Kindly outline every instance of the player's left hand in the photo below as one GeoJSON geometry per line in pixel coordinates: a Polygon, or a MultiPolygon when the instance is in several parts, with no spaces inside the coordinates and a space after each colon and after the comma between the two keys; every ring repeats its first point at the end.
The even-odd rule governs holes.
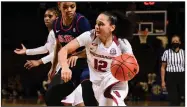
{"type": "Polygon", "coordinates": [[[41,61],[39,60],[27,60],[27,61],[24,66],[26,69],[31,69],[31,68],[39,66],[41,63],[41,61]]]}
{"type": "Polygon", "coordinates": [[[72,57],[68,58],[68,63],[70,67],[72,67],[76,66],[76,61],[77,63],[78,56],[70,56],[72,57]]]}

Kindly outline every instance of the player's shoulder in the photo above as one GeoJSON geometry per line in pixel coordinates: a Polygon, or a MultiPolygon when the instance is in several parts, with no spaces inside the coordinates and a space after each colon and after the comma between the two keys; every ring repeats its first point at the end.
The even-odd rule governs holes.
{"type": "Polygon", "coordinates": [[[51,30],[49,33],[49,35],[54,36],[55,34],[54,30],[51,30]]]}
{"type": "Polygon", "coordinates": [[[82,34],[87,35],[94,36],[95,34],[95,30],[93,28],[92,30],[86,31],[82,34]]]}
{"type": "Polygon", "coordinates": [[[51,30],[48,35],[48,38],[55,38],[55,34],[54,30],[51,30]]]}
{"type": "Polygon", "coordinates": [[[77,18],[82,17],[86,17],[80,13],[76,13],[76,17],[79,17],[77,18]]]}
{"type": "Polygon", "coordinates": [[[81,38],[82,37],[86,39],[87,38],[91,38],[91,40],[93,40],[95,36],[95,30],[93,28],[92,30],[86,31],[85,32],[81,34],[81,38]]]}
{"type": "Polygon", "coordinates": [[[84,20],[88,20],[85,16],[79,13],[76,13],[76,20],[78,21],[83,20],[84,23],[84,20]]]}
{"type": "Polygon", "coordinates": [[[122,39],[118,38],[118,42],[120,42],[119,45],[121,44],[122,45],[123,44],[127,46],[131,47],[131,45],[129,41],[127,40],[129,39],[124,38],[122,39]]]}
{"type": "Polygon", "coordinates": [[[54,22],[60,22],[62,18],[62,16],[60,16],[56,18],[54,22]]]}
{"type": "Polygon", "coordinates": [[[91,39],[93,40],[96,39],[95,30],[96,29],[93,29],[89,31],[91,39]]]}
{"type": "Polygon", "coordinates": [[[130,44],[128,40],[129,39],[123,38],[125,39],[121,39],[123,40],[125,44],[130,44]]]}
{"type": "Polygon", "coordinates": [[[59,28],[61,22],[61,18],[63,17],[60,16],[56,18],[53,22],[53,29],[56,30],[56,28],[59,28]]]}
{"type": "Polygon", "coordinates": [[[60,24],[62,16],[57,17],[53,22],[53,26],[54,25],[60,24]]]}

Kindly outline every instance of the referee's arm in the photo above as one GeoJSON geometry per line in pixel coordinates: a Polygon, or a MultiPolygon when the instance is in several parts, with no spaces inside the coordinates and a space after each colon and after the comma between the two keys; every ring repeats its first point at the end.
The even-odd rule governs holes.
{"type": "Polygon", "coordinates": [[[162,62],[161,71],[161,84],[162,88],[166,88],[165,85],[166,85],[165,82],[165,78],[166,66],[167,63],[166,62],[162,62]]]}
{"type": "Polygon", "coordinates": [[[165,75],[167,63],[167,53],[168,55],[167,49],[163,54],[161,60],[162,60],[161,71],[161,85],[164,90],[166,87],[165,79],[165,75]]]}

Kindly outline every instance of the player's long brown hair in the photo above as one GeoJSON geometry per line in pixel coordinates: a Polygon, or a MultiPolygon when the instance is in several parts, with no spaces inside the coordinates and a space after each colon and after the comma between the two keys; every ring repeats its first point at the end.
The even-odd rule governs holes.
{"type": "Polygon", "coordinates": [[[115,31],[114,29],[113,34],[117,36],[117,38],[121,38],[121,39],[125,38],[129,40],[131,40],[133,36],[133,32],[135,27],[134,28],[135,22],[134,24],[133,20],[130,20],[130,17],[126,17],[125,14],[121,13],[123,12],[117,11],[110,11],[112,12],[104,11],[106,12],[102,12],[101,14],[105,14],[105,15],[109,16],[109,21],[110,19],[111,24],[116,26],[115,31]]]}

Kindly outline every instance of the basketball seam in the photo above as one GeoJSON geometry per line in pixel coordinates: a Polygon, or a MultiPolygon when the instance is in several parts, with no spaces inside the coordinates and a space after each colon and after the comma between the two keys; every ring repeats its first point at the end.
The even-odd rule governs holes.
{"type": "MultiPolygon", "coordinates": [[[[122,55],[121,58],[125,63],[126,61],[125,60],[126,60],[130,57],[132,56],[129,56],[129,57],[124,60],[123,60],[122,55]]],[[[114,59],[112,59],[117,61],[120,62],[118,60],[114,59]]],[[[114,65],[110,67],[116,66],[114,65]]],[[[127,62],[127,63],[128,63],[129,62],[127,62]]]]}
{"type": "Polygon", "coordinates": [[[121,54],[121,59],[124,61],[131,57],[133,56],[129,56],[124,60],[121,54]]]}
{"type": "Polygon", "coordinates": [[[137,66],[137,64],[125,61],[124,62],[131,64],[133,64],[137,66]]]}
{"type": "Polygon", "coordinates": [[[115,66],[119,66],[118,67],[115,73],[115,78],[116,76],[116,75],[120,67],[122,68],[119,64],[115,66]]]}
{"type": "MultiPolygon", "coordinates": [[[[126,65],[121,62],[117,60],[115,60],[121,63],[122,66],[122,64],[126,67],[131,71],[126,65]]],[[[134,71],[133,74],[135,74],[134,71]]]]}
{"type": "MultiPolygon", "coordinates": [[[[125,76],[123,68],[122,71],[123,69],[123,75],[125,81],[125,76]]],[[[122,65],[122,64],[121,63],[121,65],[122,65]]]]}
{"type": "MultiPolygon", "coordinates": [[[[121,54],[121,58],[124,62],[122,63],[123,65],[125,65],[125,67],[127,67],[132,72],[127,66],[123,63],[126,62],[125,60],[127,60],[128,58],[130,58],[130,57],[134,58],[133,56],[129,56],[128,58],[125,59],[125,60],[123,58],[121,54]]],[[[128,62],[127,63],[133,64],[137,66],[136,64],[128,62]]],[[[136,74],[133,72],[134,75],[136,74]]],[[[119,61],[118,62],[119,62],[119,61]]],[[[121,63],[121,62],[120,62],[121,63]]]]}
{"type": "MultiPolygon", "coordinates": [[[[118,68],[115,73],[114,76],[116,78],[118,77],[116,76],[119,69],[120,67],[122,70],[124,69],[120,66],[122,65],[117,64],[113,66],[118,66],[118,68]]],[[[124,81],[125,79],[124,71],[123,70],[123,73],[124,81]]]]}
{"type": "Polygon", "coordinates": [[[111,68],[115,66],[119,66],[118,67],[114,75],[116,78],[116,73],[118,70],[120,66],[121,65],[117,64],[111,67],[111,68]]]}
{"type": "Polygon", "coordinates": [[[118,67],[115,73],[115,78],[116,76],[120,66],[118,64],[118,67]]]}

